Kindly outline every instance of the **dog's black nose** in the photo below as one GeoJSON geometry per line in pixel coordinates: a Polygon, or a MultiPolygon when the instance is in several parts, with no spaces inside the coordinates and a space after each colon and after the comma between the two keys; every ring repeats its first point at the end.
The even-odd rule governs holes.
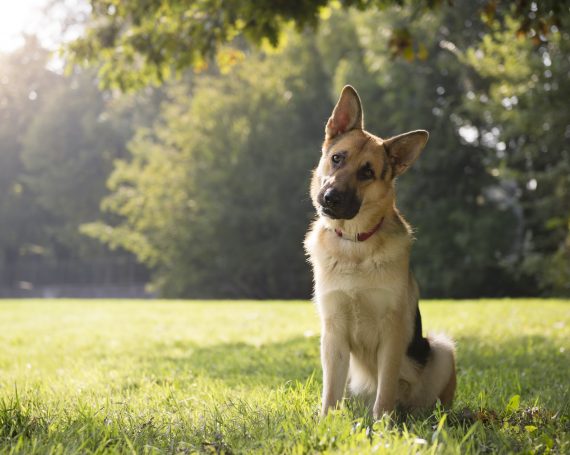
{"type": "Polygon", "coordinates": [[[341,193],[337,190],[336,189],[331,187],[326,190],[323,196],[323,198],[326,204],[331,207],[336,205],[340,203],[341,201],[341,193]]]}

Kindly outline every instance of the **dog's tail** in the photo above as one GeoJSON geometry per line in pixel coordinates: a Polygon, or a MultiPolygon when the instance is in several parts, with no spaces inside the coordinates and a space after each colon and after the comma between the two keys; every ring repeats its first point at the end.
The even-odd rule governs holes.
{"type": "Polygon", "coordinates": [[[442,333],[437,334],[429,334],[427,338],[430,346],[430,353],[428,361],[421,371],[417,382],[414,386],[410,398],[410,404],[414,407],[432,407],[439,398],[443,405],[447,407],[451,406],[454,397],[456,386],[455,353],[455,343],[450,337],[442,333]]]}

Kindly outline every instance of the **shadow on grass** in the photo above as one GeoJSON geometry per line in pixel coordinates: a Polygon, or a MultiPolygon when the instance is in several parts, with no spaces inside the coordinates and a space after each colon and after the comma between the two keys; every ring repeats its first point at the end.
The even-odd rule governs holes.
{"type": "Polygon", "coordinates": [[[475,337],[458,338],[458,386],[461,397],[470,403],[479,399],[481,407],[503,408],[513,395],[521,395],[521,400],[531,404],[537,403],[558,410],[568,410],[570,406],[570,394],[568,386],[568,377],[570,377],[570,354],[551,338],[537,335],[526,335],[508,339],[500,343],[496,343],[475,337]]]}
{"type": "MultiPolygon", "coordinates": [[[[495,343],[476,337],[462,337],[457,339],[458,385],[458,399],[464,405],[503,409],[510,397],[516,394],[520,395],[523,401],[540,403],[555,409],[569,408],[568,376],[570,378],[570,355],[547,337],[534,335],[511,338],[500,343],[495,343]]],[[[227,343],[204,347],[193,345],[163,345],[152,351],[165,354],[140,359],[147,365],[144,369],[150,373],[167,369],[178,375],[193,377],[201,376],[222,381],[229,386],[244,385],[278,386],[288,381],[304,381],[315,371],[315,378],[320,381],[319,341],[317,336],[292,338],[287,341],[256,346],[244,343],[227,343]],[[174,346],[178,355],[169,355],[174,346]]]]}
{"type": "Polygon", "coordinates": [[[173,349],[173,345],[168,344],[158,347],[152,352],[163,352],[165,355],[155,355],[140,359],[146,365],[144,369],[149,373],[162,370],[175,371],[177,375],[187,375],[191,377],[198,377],[202,376],[223,381],[229,386],[242,385],[259,385],[275,387],[288,381],[297,381],[304,382],[316,370],[320,369],[319,350],[319,338],[314,337],[298,337],[282,342],[265,344],[257,346],[244,343],[225,343],[205,347],[192,344],[182,345],[178,342],[175,347],[177,355],[168,355],[173,349]]]}

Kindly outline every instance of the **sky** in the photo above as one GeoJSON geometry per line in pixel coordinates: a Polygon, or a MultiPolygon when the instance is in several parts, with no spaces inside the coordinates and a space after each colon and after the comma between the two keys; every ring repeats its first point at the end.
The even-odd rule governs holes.
{"type": "MultiPolygon", "coordinates": [[[[9,52],[23,44],[22,33],[37,34],[44,45],[52,50],[62,42],[60,20],[66,8],[76,9],[85,4],[87,0],[58,0],[60,7],[52,10],[51,19],[46,18],[43,13],[43,9],[55,0],[0,0],[0,52],[9,52]]],[[[73,37],[68,33],[65,39],[73,37]]],[[[77,32],[71,34],[77,36],[77,32]]]]}

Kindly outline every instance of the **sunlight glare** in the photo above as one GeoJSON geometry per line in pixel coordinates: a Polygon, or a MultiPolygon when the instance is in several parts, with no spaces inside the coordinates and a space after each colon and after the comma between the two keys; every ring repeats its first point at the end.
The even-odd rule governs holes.
{"type": "Polygon", "coordinates": [[[13,50],[20,46],[24,43],[23,33],[37,33],[39,28],[42,15],[42,10],[48,1],[44,0],[26,0],[8,1],[4,0],[0,2],[0,52],[8,52],[13,50]]]}

